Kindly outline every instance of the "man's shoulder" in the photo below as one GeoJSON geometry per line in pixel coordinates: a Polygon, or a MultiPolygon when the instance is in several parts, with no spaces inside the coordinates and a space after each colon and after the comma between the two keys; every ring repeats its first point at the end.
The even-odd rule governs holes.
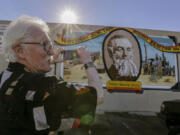
{"type": "Polygon", "coordinates": [[[47,76],[46,74],[36,73],[25,73],[24,76],[25,79],[28,79],[34,81],[35,80],[36,81],[41,80],[52,79],[57,80],[58,78],[57,77],[53,75],[49,75],[47,76]]]}
{"type": "Polygon", "coordinates": [[[43,74],[36,74],[32,73],[28,73],[24,75],[20,81],[21,81],[22,85],[24,85],[28,87],[34,87],[41,88],[52,87],[52,85],[55,85],[57,83],[58,79],[56,76],[46,76],[43,74]]]}

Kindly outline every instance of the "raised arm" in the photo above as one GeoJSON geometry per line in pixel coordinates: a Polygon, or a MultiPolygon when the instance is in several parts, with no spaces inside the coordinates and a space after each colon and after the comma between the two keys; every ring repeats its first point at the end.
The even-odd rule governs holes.
{"type": "Polygon", "coordinates": [[[82,63],[85,64],[86,71],[88,80],[88,85],[94,87],[96,89],[97,93],[97,103],[99,104],[103,103],[104,99],[104,91],[102,87],[102,84],[96,69],[94,64],[93,63],[91,58],[90,53],[86,47],[79,47],[77,50],[77,52],[79,56],[82,63]]]}

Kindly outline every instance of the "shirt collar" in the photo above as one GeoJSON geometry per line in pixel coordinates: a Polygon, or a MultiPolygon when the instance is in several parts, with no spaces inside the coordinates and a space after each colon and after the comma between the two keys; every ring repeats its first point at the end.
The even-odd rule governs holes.
{"type": "Polygon", "coordinates": [[[10,62],[7,69],[8,70],[14,72],[12,71],[21,72],[25,72],[25,68],[24,70],[25,66],[26,65],[20,64],[22,63],[14,62],[15,63],[10,62]]]}

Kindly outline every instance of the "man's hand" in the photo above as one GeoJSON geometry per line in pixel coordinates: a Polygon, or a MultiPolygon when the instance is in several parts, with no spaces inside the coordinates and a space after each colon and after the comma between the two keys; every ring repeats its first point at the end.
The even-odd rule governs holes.
{"type": "Polygon", "coordinates": [[[64,51],[64,49],[62,48],[58,48],[57,50],[56,48],[54,55],[52,57],[51,64],[54,64],[63,62],[65,61],[59,58],[59,57],[64,51]]]}
{"type": "Polygon", "coordinates": [[[80,61],[84,64],[88,63],[88,62],[92,61],[91,58],[91,57],[90,53],[86,47],[79,47],[77,50],[77,54],[79,55],[80,59],[80,61]]]}

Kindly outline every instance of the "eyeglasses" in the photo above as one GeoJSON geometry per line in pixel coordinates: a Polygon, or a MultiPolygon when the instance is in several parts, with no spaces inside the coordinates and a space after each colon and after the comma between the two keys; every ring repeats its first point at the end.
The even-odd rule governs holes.
{"type": "Polygon", "coordinates": [[[51,42],[50,43],[44,42],[23,42],[20,44],[34,44],[38,45],[43,46],[44,51],[46,51],[49,55],[49,53],[51,50],[52,48],[53,50],[53,46],[51,42]]]}

